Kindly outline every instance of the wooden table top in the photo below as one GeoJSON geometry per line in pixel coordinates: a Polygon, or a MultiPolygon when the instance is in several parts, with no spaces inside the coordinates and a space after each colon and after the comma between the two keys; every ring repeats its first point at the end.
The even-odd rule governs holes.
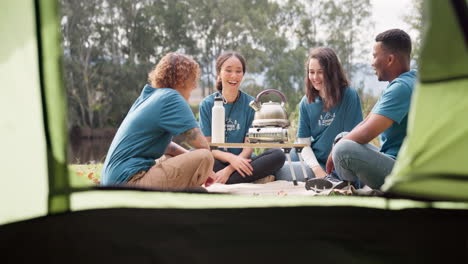
{"type": "Polygon", "coordinates": [[[209,143],[209,146],[213,147],[234,148],[287,148],[302,147],[306,147],[307,145],[308,144],[287,143],[209,143]]]}

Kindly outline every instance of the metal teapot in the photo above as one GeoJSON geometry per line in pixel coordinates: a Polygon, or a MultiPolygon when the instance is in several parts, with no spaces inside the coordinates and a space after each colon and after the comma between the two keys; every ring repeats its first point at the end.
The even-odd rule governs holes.
{"type": "Polygon", "coordinates": [[[285,95],[281,92],[277,90],[273,89],[269,89],[261,92],[257,95],[256,99],[250,102],[249,104],[255,111],[254,120],[252,124],[253,127],[280,127],[284,128],[289,126],[290,124],[287,113],[284,107],[285,102],[286,104],[286,99],[285,95]],[[265,95],[274,93],[280,96],[282,101],[281,103],[276,102],[272,102],[272,101],[260,104],[260,98],[265,95]]]}

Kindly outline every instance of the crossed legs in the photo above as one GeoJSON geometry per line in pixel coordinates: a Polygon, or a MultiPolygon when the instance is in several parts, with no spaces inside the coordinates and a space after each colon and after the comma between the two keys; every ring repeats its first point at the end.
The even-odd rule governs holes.
{"type": "Polygon", "coordinates": [[[378,189],[382,186],[387,175],[389,175],[394,165],[395,160],[382,153],[374,146],[370,144],[360,144],[350,140],[342,140],[333,147],[333,156],[332,156],[336,172],[341,179],[346,181],[355,182],[359,180],[363,183],[374,189],[378,189]]]}

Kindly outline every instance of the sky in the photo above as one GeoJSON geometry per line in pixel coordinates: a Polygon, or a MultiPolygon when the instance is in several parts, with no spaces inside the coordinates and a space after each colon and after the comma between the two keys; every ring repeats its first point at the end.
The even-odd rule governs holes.
{"type": "Polygon", "coordinates": [[[402,16],[409,13],[412,9],[411,0],[371,0],[371,2],[373,7],[372,16],[375,23],[375,32],[376,34],[391,28],[399,28],[406,31],[410,31],[409,27],[403,20],[402,16]]]}
{"type": "MultiPolygon", "coordinates": [[[[412,39],[415,39],[418,33],[413,31],[404,21],[403,16],[408,14],[413,11],[411,0],[371,0],[372,8],[372,19],[374,23],[374,28],[370,27],[367,32],[371,40],[373,40],[377,34],[389,29],[396,28],[402,29],[409,34],[412,39]]],[[[374,94],[379,94],[387,86],[388,82],[379,82],[375,76],[365,76],[365,90],[374,94]]],[[[374,41],[369,41],[366,49],[372,52],[374,41]]],[[[371,63],[372,54],[370,53],[368,57],[362,59],[366,63],[371,63]]]]}
{"type": "Polygon", "coordinates": [[[374,30],[372,30],[372,37],[383,31],[394,28],[398,28],[404,30],[410,35],[412,39],[416,38],[418,33],[411,29],[408,24],[404,22],[403,17],[404,15],[408,15],[412,12],[415,12],[411,0],[371,0],[372,6],[372,19],[375,24],[374,30]]]}

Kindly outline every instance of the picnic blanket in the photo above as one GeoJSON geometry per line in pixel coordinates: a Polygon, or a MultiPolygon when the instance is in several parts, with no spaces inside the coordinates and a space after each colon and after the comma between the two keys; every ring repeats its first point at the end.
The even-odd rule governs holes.
{"type": "Polygon", "coordinates": [[[320,195],[324,196],[335,195],[365,195],[372,196],[379,195],[379,192],[366,186],[360,189],[356,189],[352,186],[346,187],[342,189],[331,189],[318,192],[305,189],[305,182],[298,182],[297,187],[292,182],[281,180],[261,184],[248,183],[230,184],[231,185],[217,183],[205,188],[212,193],[221,193],[245,195],[259,196],[262,195],[285,196],[289,195],[306,196],[316,196],[320,195]]]}

